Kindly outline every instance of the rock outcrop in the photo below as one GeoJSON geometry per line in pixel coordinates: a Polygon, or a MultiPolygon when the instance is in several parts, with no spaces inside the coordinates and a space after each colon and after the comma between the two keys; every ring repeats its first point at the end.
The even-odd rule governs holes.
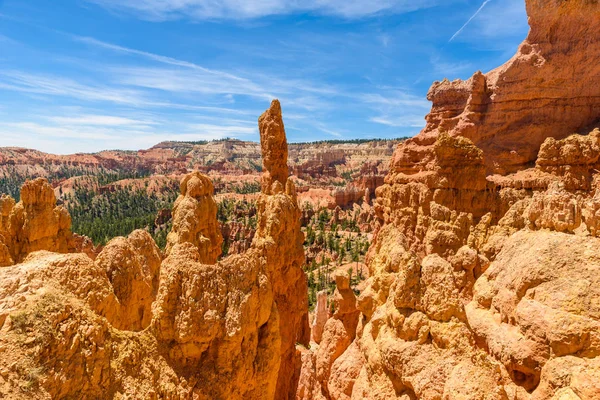
{"type": "Polygon", "coordinates": [[[3,194],[0,198],[0,267],[8,266],[14,263],[11,252],[9,248],[11,236],[10,237],[9,218],[10,214],[15,205],[15,200],[11,197],[3,194]]]}
{"type": "Polygon", "coordinates": [[[148,232],[141,230],[135,230],[127,238],[121,237],[113,239],[106,245],[96,258],[95,264],[105,272],[122,311],[119,313],[119,317],[110,322],[116,329],[138,331],[149,327],[152,317],[152,306],[157,294],[160,268],[162,260],[160,250],[148,232]]]}
{"type": "Polygon", "coordinates": [[[309,350],[299,345],[298,350],[301,356],[301,372],[297,394],[297,399],[350,399],[354,382],[362,365],[361,361],[362,357],[354,341],[360,313],[357,307],[357,299],[350,285],[349,276],[344,272],[337,272],[334,277],[336,285],[331,304],[334,313],[323,323],[328,313],[326,292],[320,292],[317,307],[313,329],[313,341],[309,350]],[[324,309],[319,310],[319,306],[323,307],[324,303],[324,309]]]}
{"type": "MultiPolygon", "coordinates": [[[[427,117],[427,127],[406,146],[395,154],[396,163],[410,154],[425,153],[442,131],[454,136],[460,135],[469,139],[486,154],[485,160],[487,172],[504,174],[522,169],[536,160],[539,148],[546,138],[562,139],[574,132],[588,133],[592,124],[597,123],[600,110],[600,68],[595,60],[600,53],[600,39],[596,33],[600,27],[600,12],[595,2],[582,0],[568,1],[526,0],[530,29],[527,39],[520,46],[516,55],[504,65],[484,75],[480,71],[467,81],[447,81],[435,82],[429,91],[428,98],[433,104],[431,112],[427,117]]],[[[428,158],[424,157],[422,163],[413,158],[415,168],[426,165],[428,158]]]]}
{"type": "MultiPolygon", "coordinates": [[[[600,38],[596,33],[600,23],[600,4],[582,0],[551,1],[527,0],[531,32],[516,56],[503,66],[485,75],[478,73],[466,82],[435,82],[427,97],[434,103],[424,131],[396,148],[385,184],[377,189],[374,208],[383,225],[376,233],[366,261],[371,275],[357,301],[360,314],[355,339],[331,366],[326,380],[311,378],[310,369],[318,370],[324,337],[313,361],[305,354],[301,386],[327,399],[591,399],[600,398],[600,364],[598,298],[598,230],[600,185],[598,139],[600,132],[589,125],[600,122],[600,68],[592,60],[600,51],[600,38]]],[[[311,398],[299,393],[298,398],[311,398]]]]}
{"type": "Polygon", "coordinates": [[[329,317],[328,300],[327,291],[321,291],[317,293],[317,299],[314,314],[314,319],[311,326],[311,340],[318,344],[321,342],[325,325],[329,317]]]}
{"type": "Polygon", "coordinates": [[[302,269],[304,262],[304,253],[303,249],[304,235],[301,231],[300,222],[301,212],[297,202],[297,196],[293,182],[287,179],[287,145],[279,101],[274,100],[269,108],[259,119],[259,126],[261,134],[261,146],[263,150],[263,165],[262,192],[257,202],[258,217],[257,222],[257,230],[253,240],[253,247],[260,251],[263,257],[269,260],[268,265],[271,269],[274,297],[280,314],[279,329],[281,336],[281,358],[277,383],[276,399],[286,399],[295,397],[299,371],[295,347],[296,343],[307,345],[310,339],[310,329],[308,323],[308,302],[307,279],[302,269]],[[277,218],[273,217],[267,210],[277,210],[277,218]]]}
{"type": "Polygon", "coordinates": [[[44,178],[37,178],[24,184],[21,190],[21,200],[17,203],[11,198],[3,195],[0,199],[0,267],[23,261],[29,253],[41,250],[64,253],[75,251],[75,244],[71,229],[71,219],[67,211],[64,207],[56,205],[56,199],[52,188],[44,178]]]}
{"type": "Polygon", "coordinates": [[[328,381],[329,382],[334,362],[345,352],[354,340],[360,312],[356,307],[356,298],[354,293],[351,288],[348,275],[342,272],[335,275],[336,288],[333,297],[333,304],[334,312],[332,316],[325,324],[321,342],[316,355],[316,376],[318,381],[321,382],[325,394],[330,394],[328,381]]]}
{"type": "MultiPolygon", "coordinates": [[[[168,256],[161,263],[161,254],[147,232],[137,231],[125,238],[114,238],[93,260],[85,254],[63,254],[40,251],[29,254],[22,263],[0,270],[0,395],[18,399],[68,398],[173,398],[218,399],[287,399],[295,397],[301,356],[295,350],[295,343],[308,344],[307,292],[306,279],[301,267],[304,258],[298,206],[293,181],[287,180],[285,159],[269,153],[285,152],[286,142],[279,103],[275,101],[267,113],[280,127],[274,129],[261,126],[265,151],[265,182],[270,181],[259,198],[257,209],[257,230],[249,251],[217,261],[221,245],[210,179],[194,172],[182,180],[180,197],[173,213],[174,226],[169,238],[168,256]]],[[[29,217],[35,219],[36,208],[29,217]]]]}
{"type": "Polygon", "coordinates": [[[227,247],[227,254],[241,254],[248,250],[251,246],[253,238],[255,234],[255,229],[245,224],[240,222],[229,221],[221,225],[221,232],[224,239],[224,242],[227,247]]]}
{"type": "Polygon", "coordinates": [[[181,193],[174,204],[173,213],[173,227],[167,238],[166,255],[169,255],[174,246],[181,243],[191,243],[198,248],[202,263],[214,264],[221,253],[221,245],[223,240],[217,219],[217,206],[213,197],[214,188],[210,178],[196,171],[184,177],[180,186],[181,193]]]}

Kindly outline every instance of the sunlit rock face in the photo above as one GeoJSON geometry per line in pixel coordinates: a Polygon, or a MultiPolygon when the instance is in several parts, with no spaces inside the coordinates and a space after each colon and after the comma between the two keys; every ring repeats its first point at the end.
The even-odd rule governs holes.
{"type": "MultiPolygon", "coordinates": [[[[433,103],[424,131],[396,148],[385,184],[376,190],[375,210],[381,223],[366,259],[371,275],[356,302],[360,312],[354,340],[340,354],[334,345],[327,354],[338,358],[332,365],[318,362],[326,335],[316,349],[301,350],[303,365],[298,399],[584,399],[600,398],[599,284],[598,221],[600,217],[600,130],[593,130],[600,121],[600,65],[594,61],[600,53],[600,4],[592,0],[540,1],[526,1],[531,32],[510,62],[486,74],[477,73],[467,81],[435,82],[427,96],[433,103]]],[[[331,317],[324,326],[334,326],[335,317],[331,317]]]]}
{"type": "Polygon", "coordinates": [[[527,0],[526,5],[531,29],[527,38],[508,62],[486,74],[478,72],[465,82],[460,80],[435,82],[429,91],[428,98],[433,104],[425,129],[411,141],[411,146],[395,153],[397,167],[418,169],[427,162],[406,158],[412,153],[425,151],[441,132],[468,138],[486,154],[485,160],[488,173],[510,173],[525,168],[535,161],[541,144],[549,137],[561,139],[575,132],[588,133],[592,124],[597,123],[600,110],[600,67],[596,61],[600,52],[600,38],[597,34],[600,24],[600,12],[595,2],[584,0],[557,1],[551,0],[527,0]]]}
{"type": "Polygon", "coordinates": [[[190,243],[197,247],[203,263],[214,264],[221,253],[221,246],[223,239],[217,219],[217,206],[213,197],[214,189],[212,182],[207,176],[196,171],[183,177],[180,187],[180,194],[173,207],[173,227],[167,238],[167,245],[165,253],[169,255],[175,245],[182,243],[190,243]]]}
{"type": "Polygon", "coordinates": [[[20,262],[30,253],[40,250],[46,250],[55,252],[66,253],[73,249],[70,217],[65,207],[57,206],[53,189],[44,178],[39,178],[34,180],[25,182],[21,190],[21,201],[17,203],[11,198],[7,196],[0,197],[0,265],[10,265],[15,262],[20,262]]]}

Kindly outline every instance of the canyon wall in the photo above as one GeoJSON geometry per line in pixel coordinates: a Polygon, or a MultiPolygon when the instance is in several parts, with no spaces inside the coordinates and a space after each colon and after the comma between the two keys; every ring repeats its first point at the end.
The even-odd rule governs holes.
{"type": "MultiPolygon", "coordinates": [[[[303,365],[297,399],[406,399],[600,399],[600,232],[598,228],[600,213],[600,130],[593,129],[600,121],[600,3],[586,0],[526,0],[531,31],[511,61],[487,74],[477,73],[467,81],[435,82],[427,97],[434,103],[423,132],[397,147],[384,185],[377,189],[374,207],[382,224],[366,257],[371,276],[356,302],[360,314],[353,343],[343,343],[343,353],[330,346],[329,357],[318,364],[324,339],[307,349],[299,347],[303,365]]],[[[332,327],[333,316],[325,325],[323,335],[344,336],[332,327]]]]}
{"type": "MultiPolygon", "coordinates": [[[[115,238],[93,259],[82,253],[60,254],[61,229],[48,230],[45,224],[24,223],[26,235],[20,236],[5,228],[5,209],[21,207],[2,198],[2,236],[9,244],[9,256],[18,260],[16,265],[0,268],[0,396],[18,399],[77,398],[101,398],[288,399],[295,397],[300,361],[294,344],[308,344],[307,293],[306,278],[300,267],[304,258],[297,200],[293,182],[287,178],[287,145],[279,103],[275,101],[260,120],[264,166],[263,189],[257,204],[257,229],[250,250],[219,260],[222,239],[217,220],[210,179],[199,173],[188,174],[181,182],[181,195],[173,212],[173,226],[165,259],[147,231],[135,231],[126,238],[115,238]],[[22,236],[25,244],[15,253],[11,243],[22,236]]],[[[27,221],[49,216],[60,221],[53,208],[54,194],[45,181],[37,180],[24,186],[22,196],[27,221]],[[27,207],[38,197],[43,198],[45,207],[27,207]]]]}
{"type": "Polygon", "coordinates": [[[575,132],[587,133],[598,120],[600,99],[600,67],[596,61],[600,50],[600,38],[597,33],[600,26],[597,3],[593,1],[582,1],[526,0],[530,29],[527,39],[519,46],[517,54],[502,66],[486,74],[476,73],[467,81],[447,81],[435,82],[429,91],[428,98],[433,103],[431,112],[427,117],[427,126],[404,151],[396,154],[397,167],[408,168],[412,165],[424,165],[428,161],[411,158],[400,159],[422,147],[432,146],[440,132],[447,132],[454,137],[458,135],[468,138],[485,153],[486,170],[490,173],[505,173],[517,171],[531,165],[535,160],[540,146],[548,136],[559,140],[575,132]]]}

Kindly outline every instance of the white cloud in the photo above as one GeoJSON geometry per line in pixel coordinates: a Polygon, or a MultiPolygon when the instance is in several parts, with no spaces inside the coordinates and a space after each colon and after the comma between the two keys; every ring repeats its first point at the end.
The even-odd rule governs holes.
{"type": "Polygon", "coordinates": [[[234,95],[241,95],[265,100],[269,100],[285,94],[294,94],[294,104],[305,103],[300,107],[310,109],[315,106],[309,101],[305,102],[301,98],[309,98],[300,94],[304,92],[321,96],[330,96],[345,95],[336,88],[330,85],[289,77],[284,78],[261,72],[246,72],[241,76],[224,71],[206,68],[197,64],[186,61],[112,44],[88,37],[73,36],[75,40],[115,52],[123,53],[141,57],[163,64],[179,68],[165,68],[149,66],[139,67],[121,67],[111,68],[112,76],[119,84],[178,93],[199,93],[207,95],[222,95],[227,102],[231,103],[235,101],[234,95]]]}
{"type": "Polygon", "coordinates": [[[32,122],[9,122],[0,124],[0,131],[10,132],[13,134],[24,133],[28,135],[35,135],[47,138],[71,138],[101,140],[105,140],[114,138],[109,133],[110,131],[104,129],[88,128],[84,129],[80,127],[73,129],[72,127],[64,126],[54,126],[32,122]]]}
{"type": "Polygon", "coordinates": [[[175,69],[155,67],[118,67],[112,69],[114,78],[119,84],[179,93],[199,93],[209,95],[242,95],[270,100],[275,96],[268,93],[260,86],[249,80],[233,79],[227,79],[219,74],[215,74],[211,71],[197,70],[175,69]]]}
{"type": "Polygon", "coordinates": [[[466,77],[465,74],[470,76],[476,69],[471,62],[463,60],[456,61],[449,61],[436,52],[430,56],[430,62],[433,68],[433,72],[438,80],[441,78],[447,78],[451,80],[462,77],[466,77]]]}
{"type": "Polygon", "coordinates": [[[376,123],[393,127],[412,128],[421,128],[425,125],[424,120],[424,116],[419,116],[415,115],[411,116],[404,115],[396,116],[391,116],[383,116],[370,118],[369,121],[376,123]]]}
{"type": "MultiPolygon", "coordinates": [[[[19,71],[12,71],[0,70],[0,89],[26,93],[31,96],[38,95],[53,97],[59,96],[87,102],[103,102],[139,108],[165,108],[181,110],[209,112],[224,114],[248,115],[250,111],[214,106],[208,106],[186,103],[180,103],[156,99],[147,91],[128,88],[122,84],[109,86],[109,85],[84,84],[71,79],[53,75],[30,73],[19,71]]],[[[143,76],[123,75],[122,79],[126,81],[130,78],[132,86],[138,78],[140,87],[177,91],[185,91],[180,80],[175,80],[170,86],[167,80],[171,77],[165,69],[159,69],[150,73],[150,77],[154,76],[155,80],[149,79],[145,80],[143,76]],[[159,75],[161,71],[166,74],[165,80],[161,80],[159,75]]],[[[229,93],[226,86],[222,86],[220,91],[213,88],[212,93],[229,93]]],[[[251,93],[249,88],[247,93],[251,93]]]]}
{"type": "Polygon", "coordinates": [[[127,121],[119,117],[99,116],[92,118],[89,114],[71,117],[59,117],[48,119],[43,123],[26,121],[0,122],[0,135],[3,146],[13,146],[33,148],[46,152],[61,154],[66,154],[78,152],[92,152],[110,148],[136,150],[150,147],[162,141],[171,140],[185,141],[194,140],[207,140],[220,139],[226,137],[236,137],[240,138],[256,133],[256,129],[249,125],[235,124],[229,124],[226,120],[213,124],[200,124],[180,123],[176,121],[167,121],[164,126],[132,125],[132,121],[127,121]]]}
{"type": "Polygon", "coordinates": [[[187,68],[204,72],[205,73],[230,80],[245,82],[247,80],[228,73],[216,70],[212,70],[190,62],[156,54],[113,44],[101,41],[91,37],[73,36],[74,39],[78,41],[107,49],[117,52],[130,54],[140,56],[160,63],[187,68]]]}
{"type": "Polygon", "coordinates": [[[214,19],[251,19],[274,15],[281,15],[299,13],[310,13],[340,17],[349,19],[360,18],[375,15],[385,11],[391,13],[404,13],[436,5],[437,0],[412,1],[408,0],[222,0],[218,1],[210,0],[132,0],[128,1],[116,0],[87,0],[112,10],[129,12],[147,20],[164,20],[186,18],[197,20],[214,19]]]}

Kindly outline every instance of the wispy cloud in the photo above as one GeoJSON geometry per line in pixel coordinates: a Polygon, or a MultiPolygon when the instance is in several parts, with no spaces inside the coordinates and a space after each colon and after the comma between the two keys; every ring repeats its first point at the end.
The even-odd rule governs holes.
{"type": "Polygon", "coordinates": [[[430,103],[426,100],[420,97],[398,90],[387,90],[382,93],[370,94],[364,95],[366,103],[370,105],[377,115],[369,118],[369,121],[386,126],[397,128],[420,128],[424,126],[424,116],[430,108],[430,103]]]}
{"type": "Polygon", "coordinates": [[[383,46],[384,47],[388,47],[391,41],[391,36],[388,34],[380,34],[378,38],[379,40],[383,46]]]}
{"type": "Polygon", "coordinates": [[[446,57],[442,56],[436,52],[430,56],[430,62],[433,68],[433,71],[436,77],[442,77],[452,79],[459,77],[465,73],[470,74],[474,73],[475,68],[470,61],[465,60],[451,61],[446,59],[446,57]]]}
{"type": "Polygon", "coordinates": [[[485,0],[482,4],[477,10],[467,21],[459,30],[455,32],[453,36],[449,39],[449,42],[452,42],[469,24],[484,8],[491,0],[485,0]]]}
{"type": "MultiPolygon", "coordinates": [[[[88,102],[102,102],[138,108],[164,108],[189,111],[208,112],[222,114],[253,115],[251,111],[214,106],[207,106],[190,103],[181,103],[163,100],[160,96],[154,96],[148,91],[132,89],[122,84],[104,85],[84,84],[72,79],[54,75],[30,73],[11,70],[0,70],[0,88],[11,91],[21,92],[33,95],[46,95],[50,97],[63,97],[88,102]]],[[[170,87],[166,81],[157,80],[154,85],[149,81],[143,84],[143,77],[138,77],[141,81],[139,86],[150,88],[177,91],[184,91],[183,87],[178,87],[175,81],[170,87]]],[[[121,78],[126,81],[129,77],[125,75],[121,78]]],[[[224,93],[218,90],[213,93],[224,93]]],[[[131,77],[133,85],[135,77],[131,77]]],[[[167,80],[169,75],[164,75],[167,80]]]]}
{"type": "Polygon", "coordinates": [[[109,147],[134,150],[149,147],[166,140],[210,140],[231,137],[242,138],[256,133],[256,129],[248,125],[236,124],[228,124],[224,121],[220,124],[201,124],[179,123],[175,121],[165,121],[161,125],[139,124],[134,120],[129,121],[121,117],[82,115],[81,116],[46,118],[39,122],[25,121],[0,122],[0,135],[3,139],[2,146],[23,146],[60,154],[76,152],[92,152],[109,147]],[[70,140],[73,145],[65,147],[62,140],[70,140]]]}
{"type": "Polygon", "coordinates": [[[149,66],[139,67],[116,67],[111,69],[114,77],[120,84],[164,91],[184,93],[199,93],[207,95],[223,95],[229,101],[234,101],[233,95],[241,95],[254,98],[269,100],[287,93],[294,94],[296,103],[299,103],[303,92],[325,96],[332,96],[343,95],[339,89],[327,84],[295,78],[283,77],[262,72],[246,72],[244,77],[225,71],[212,69],[190,62],[113,44],[88,37],[72,36],[75,40],[115,52],[123,53],[141,57],[162,64],[179,68],[165,68],[149,66]]]}
{"type": "Polygon", "coordinates": [[[84,114],[73,117],[49,117],[48,119],[54,123],[68,125],[85,125],[108,126],[138,126],[155,125],[157,122],[150,120],[139,120],[117,116],[84,114]]]}
{"type": "Polygon", "coordinates": [[[101,41],[91,37],[85,37],[73,35],[71,36],[77,41],[100,47],[117,52],[130,54],[140,56],[160,63],[192,69],[231,80],[235,80],[243,82],[248,81],[245,79],[225,72],[206,68],[194,63],[148,52],[121,46],[114,44],[101,41]]]}
{"type": "Polygon", "coordinates": [[[373,117],[369,119],[369,121],[380,124],[392,127],[401,128],[422,128],[424,125],[424,117],[415,115],[411,116],[404,115],[396,116],[391,116],[387,116],[373,117]]]}
{"type": "Polygon", "coordinates": [[[35,74],[12,70],[0,70],[0,88],[16,91],[29,93],[72,97],[88,101],[107,101],[116,103],[129,104],[133,105],[145,102],[143,95],[139,92],[134,90],[122,88],[118,88],[96,85],[90,85],[82,84],[74,80],[66,78],[43,74],[35,74]]]}
{"type": "Polygon", "coordinates": [[[110,69],[114,72],[114,80],[123,85],[134,86],[171,92],[186,93],[199,93],[209,95],[241,95],[269,100],[275,96],[265,91],[262,87],[249,80],[225,79],[221,76],[206,71],[174,69],[155,67],[119,67],[110,69]]]}
{"type": "Polygon", "coordinates": [[[339,17],[349,19],[361,18],[376,15],[382,12],[403,13],[429,7],[436,4],[438,0],[423,0],[418,2],[406,0],[316,0],[256,0],[252,1],[244,0],[185,0],[175,1],[153,0],[133,0],[125,2],[118,0],[87,0],[112,10],[129,12],[147,20],[164,20],[186,18],[197,20],[212,19],[251,19],[274,15],[280,15],[300,13],[311,13],[339,17]]]}

